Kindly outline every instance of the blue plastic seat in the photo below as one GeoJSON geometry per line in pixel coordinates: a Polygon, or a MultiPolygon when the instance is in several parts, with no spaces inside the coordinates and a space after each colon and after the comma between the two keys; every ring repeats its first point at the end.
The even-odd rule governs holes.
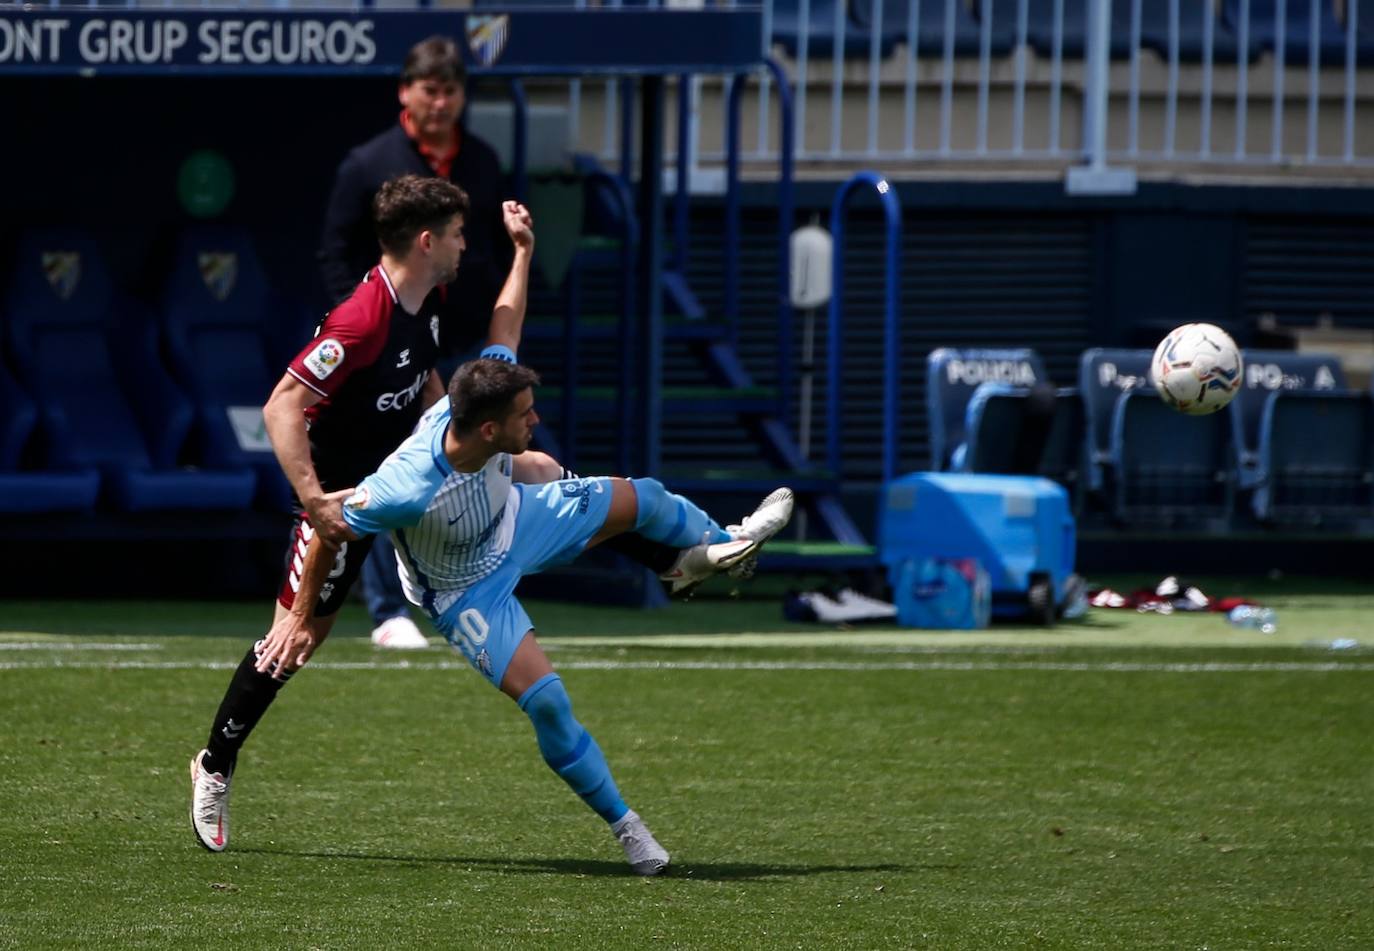
{"type": "Polygon", "coordinates": [[[927,355],[926,397],[932,470],[964,469],[962,460],[967,451],[967,410],[976,390],[985,383],[997,383],[1018,389],[1027,388],[1048,380],[1043,362],[1035,351],[1027,348],[997,349],[968,349],[940,348],[927,355]]]}
{"type": "Polygon", "coordinates": [[[33,403],[4,369],[0,366],[0,513],[22,513],[83,512],[94,508],[99,488],[99,473],[93,468],[65,470],[34,470],[21,468],[23,454],[37,428],[38,412],[33,403]]]}
{"type": "MultiPolygon", "coordinates": [[[[1216,16],[1213,0],[1178,0],[1178,56],[1182,62],[1200,62],[1205,58],[1207,46],[1206,27],[1209,20],[1212,31],[1212,56],[1216,63],[1234,63],[1238,60],[1239,43],[1237,34],[1226,22],[1216,16]]],[[[1170,28],[1169,5],[1167,0],[1141,0],[1141,47],[1152,50],[1167,61],[1169,54],[1170,28]]],[[[1113,6],[1113,32],[1123,34],[1130,43],[1130,0],[1116,0],[1113,6]]],[[[1252,35],[1247,44],[1245,59],[1253,62],[1259,55],[1259,45],[1252,35]]]]}
{"type": "MultiPolygon", "coordinates": [[[[1027,24],[1026,41],[1041,57],[1053,56],[1055,34],[1055,0],[1027,0],[1027,24]]],[[[1087,18],[1087,0],[1062,0],[1062,55],[1067,58],[1083,58],[1086,50],[1087,18]]],[[[1018,37],[1019,0],[991,0],[990,16],[994,29],[1007,28],[1011,30],[1014,38],[1018,37]]],[[[1110,47],[1114,58],[1120,58],[1130,55],[1125,39],[1114,28],[1110,47]]],[[[974,3],[974,14],[981,21],[984,14],[983,0],[974,3]]]]}
{"type": "Polygon", "coordinates": [[[1348,0],[1343,25],[1348,29],[1351,23],[1352,4],[1359,3],[1355,19],[1355,29],[1357,54],[1357,63],[1363,67],[1374,63],[1374,4],[1364,0],[1348,0]]]}
{"type": "Polygon", "coordinates": [[[998,383],[985,383],[976,389],[966,408],[964,424],[965,442],[956,452],[959,471],[986,473],[1013,473],[1016,468],[1016,447],[1014,439],[1004,438],[1019,431],[1024,414],[1027,390],[998,383]]]}
{"type": "Polygon", "coordinates": [[[194,416],[189,402],[168,377],[158,358],[153,322],[136,317],[132,308],[113,309],[114,293],[95,243],[88,236],[70,232],[46,231],[28,234],[20,243],[13,282],[6,303],[6,326],[15,363],[38,406],[46,439],[46,465],[60,469],[98,468],[107,502],[124,511],[183,509],[242,509],[250,505],[257,479],[248,469],[217,470],[184,465],[194,416]]]}
{"type": "Polygon", "coordinates": [[[1207,416],[1186,416],[1168,407],[1152,389],[1136,388],[1121,392],[1114,407],[1110,451],[1113,474],[1112,511],[1116,518],[1124,523],[1181,524],[1201,530],[1223,530],[1230,515],[1234,497],[1234,461],[1230,422],[1223,416],[1234,411],[1234,406],[1207,416]]]}
{"type": "Polygon", "coordinates": [[[1084,445],[1084,418],[1082,401],[1075,388],[1057,389],[1051,415],[1033,459],[1026,459],[1020,442],[1030,429],[1031,395],[1029,390],[986,382],[976,390],[968,405],[965,420],[966,442],[961,461],[960,471],[981,473],[1039,475],[1055,480],[1065,487],[1073,500],[1077,501],[1084,445]]]}
{"type": "Polygon", "coordinates": [[[1262,521],[1313,526],[1329,526],[1366,531],[1374,524],[1374,399],[1367,393],[1351,391],[1327,392],[1275,390],[1266,396],[1262,415],[1259,466],[1263,477],[1252,498],[1253,511],[1262,521]]]}
{"type": "Polygon", "coordinates": [[[1118,397],[1124,392],[1144,388],[1155,394],[1147,373],[1152,351],[1137,349],[1091,348],[1080,355],[1078,389],[1084,409],[1087,444],[1087,480],[1089,488],[1098,491],[1105,489],[1112,464],[1112,427],[1118,397]]]}
{"type": "MultiPolygon", "coordinates": [[[[1195,62],[1203,59],[1205,50],[1205,20],[1211,17],[1213,58],[1218,61],[1236,61],[1237,43],[1234,32],[1215,16],[1210,0],[1179,0],[1178,46],[1180,60],[1195,62]]],[[[1163,59],[1168,57],[1170,24],[1168,0],[1141,0],[1141,48],[1155,50],[1163,59]]],[[[1027,0],[1027,43],[1042,57],[1052,56],[1054,47],[1054,0],[1027,0]]],[[[1081,58],[1086,55],[1087,19],[1087,0],[1063,0],[1062,55],[1067,58],[1081,58]]],[[[1113,0],[1109,52],[1113,59],[1128,59],[1131,49],[1131,0],[1113,0]]],[[[1015,33],[1019,13],[1018,0],[992,0],[992,17],[995,30],[1006,24],[1015,33]]],[[[1258,52],[1258,44],[1252,43],[1246,58],[1253,59],[1258,52]]],[[[974,15],[981,16],[982,0],[974,0],[974,15]]]]}
{"type": "MultiPolygon", "coordinates": [[[[920,0],[917,9],[916,44],[919,55],[924,58],[943,56],[947,22],[952,24],[953,36],[952,55],[959,57],[979,56],[981,49],[980,23],[972,17],[963,0],[920,0]]],[[[881,50],[884,57],[890,54],[897,44],[907,44],[910,40],[910,15],[913,7],[911,0],[851,0],[849,10],[854,28],[867,44],[875,18],[875,8],[881,7],[881,50]]],[[[995,57],[1006,56],[1014,46],[1014,21],[994,23],[990,33],[990,55],[995,57]]]]}
{"type": "Polygon", "coordinates": [[[1268,394],[1277,391],[1313,391],[1330,392],[1344,389],[1346,385],[1345,375],[1337,358],[1329,354],[1301,354],[1291,351],[1251,349],[1244,352],[1243,383],[1234,400],[1238,410],[1233,417],[1235,424],[1234,440],[1237,447],[1239,467],[1239,487],[1243,489],[1253,488],[1265,480],[1259,453],[1263,416],[1268,394]]]}
{"type": "MultiPolygon", "coordinates": [[[[835,20],[838,0],[811,0],[807,16],[807,58],[834,56],[837,39],[835,20]]],[[[775,0],[772,17],[772,40],[783,47],[789,56],[796,57],[799,53],[803,25],[799,0],[775,0]]],[[[843,56],[851,58],[866,57],[869,50],[869,34],[850,22],[846,13],[842,18],[845,30],[843,56]]]]}
{"type": "Polygon", "coordinates": [[[1080,500],[1086,452],[1086,419],[1083,399],[1076,388],[1062,388],[1057,391],[1054,416],[1041,458],[1039,474],[1057,481],[1069,490],[1071,498],[1080,500]]]}
{"type": "Polygon", "coordinates": [[[261,427],[261,409],[286,368],[270,358],[272,333],[282,324],[295,325],[296,314],[272,292],[249,235],[241,229],[207,225],[188,229],[179,236],[176,253],[163,296],[163,329],[174,375],[191,397],[203,437],[205,458],[212,465],[229,468],[249,467],[257,473],[261,503],[270,510],[289,510],[293,495],[261,427]]]}
{"type": "MultiPolygon", "coordinates": [[[[1310,51],[1312,5],[1316,4],[1318,12],[1318,53],[1321,62],[1333,65],[1344,62],[1346,41],[1344,28],[1336,17],[1332,0],[1287,0],[1285,6],[1283,47],[1285,63],[1308,64],[1310,51]]],[[[1277,49],[1279,20],[1276,0],[1249,0],[1249,35],[1262,52],[1273,52],[1277,49]]],[[[1223,0],[1222,21],[1234,32],[1239,33],[1243,0],[1223,0]]]]}

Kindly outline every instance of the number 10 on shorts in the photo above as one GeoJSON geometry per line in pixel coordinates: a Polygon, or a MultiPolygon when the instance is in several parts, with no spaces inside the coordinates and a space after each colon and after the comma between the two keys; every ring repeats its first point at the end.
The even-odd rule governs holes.
{"type": "Polygon", "coordinates": [[[489,636],[489,626],[485,618],[477,609],[470,608],[461,612],[458,616],[457,623],[458,639],[465,653],[475,658],[484,646],[489,636]]]}

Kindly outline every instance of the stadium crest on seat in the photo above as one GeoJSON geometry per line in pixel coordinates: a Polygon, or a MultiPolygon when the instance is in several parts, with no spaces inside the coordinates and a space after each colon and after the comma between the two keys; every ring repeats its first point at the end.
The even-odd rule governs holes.
{"type": "Polygon", "coordinates": [[[70,299],[79,283],[81,274],[81,264],[80,253],[75,251],[50,251],[41,253],[41,264],[46,279],[59,298],[64,301],[70,299]]]}
{"type": "Polygon", "coordinates": [[[233,252],[203,252],[198,255],[198,266],[201,277],[210,293],[219,301],[224,302],[233,291],[237,277],[237,254],[233,252]]]}
{"type": "Polygon", "coordinates": [[[479,64],[485,67],[490,67],[499,59],[506,45],[509,34],[509,16],[505,14],[499,15],[469,15],[466,19],[466,32],[469,48],[479,64]]]}

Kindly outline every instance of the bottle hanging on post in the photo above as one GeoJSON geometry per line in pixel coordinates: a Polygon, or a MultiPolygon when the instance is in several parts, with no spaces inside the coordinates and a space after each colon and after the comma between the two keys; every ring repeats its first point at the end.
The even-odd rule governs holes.
{"type": "MultiPolygon", "coordinates": [[[[813,419],[812,409],[815,363],[815,326],[817,309],[828,304],[832,290],[832,240],[829,232],[819,225],[819,215],[813,215],[811,223],[793,232],[791,239],[790,301],[793,308],[802,311],[803,319],[798,444],[801,458],[809,462],[813,419]]],[[[804,508],[799,510],[793,519],[797,541],[804,541],[807,533],[807,514],[804,508]]]]}

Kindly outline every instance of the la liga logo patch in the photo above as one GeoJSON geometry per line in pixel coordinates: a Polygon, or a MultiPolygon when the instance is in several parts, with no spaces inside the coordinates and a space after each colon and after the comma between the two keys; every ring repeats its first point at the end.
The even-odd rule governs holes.
{"type": "Polygon", "coordinates": [[[304,365],[317,379],[324,380],[342,363],[346,352],[343,347],[336,339],[328,338],[319,342],[307,355],[304,360],[304,365]]]}
{"type": "Polygon", "coordinates": [[[370,502],[370,494],[367,486],[360,486],[354,493],[345,500],[344,507],[354,510],[363,509],[367,507],[370,502]]]}

